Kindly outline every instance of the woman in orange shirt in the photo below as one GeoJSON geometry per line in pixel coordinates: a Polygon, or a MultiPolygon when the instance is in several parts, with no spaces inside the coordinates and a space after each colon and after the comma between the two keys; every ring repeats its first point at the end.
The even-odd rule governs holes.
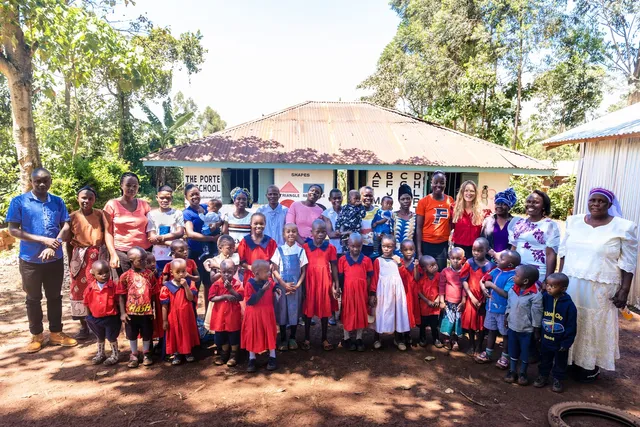
{"type": "Polygon", "coordinates": [[[442,271],[447,265],[448,242],[452,227],[452,208],[454,203],[453,198],[445,194],[444,190],[446,186],[446,177],[444,172],[440,171],[435,171],[431,178],[431,187],[432,193],[420,200],[417,206],[416,213],[417,217],[416,226],[416,234],[418,258],[424,255],[429,255],[436,259],[438,266],[438,270],[442,271]]]}

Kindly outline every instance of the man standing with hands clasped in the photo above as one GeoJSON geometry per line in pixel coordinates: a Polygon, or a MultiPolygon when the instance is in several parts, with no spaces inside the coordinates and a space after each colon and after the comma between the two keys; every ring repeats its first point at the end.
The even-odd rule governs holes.
{"type": "Polygon", "coordinates": [[[26,297],[27,314],[32,340],[25,350],[29,353],[38,352],[44,345],[43,324],[43,314],[41,304],[43,287],[46,296],[50,335],[49,345],[75,346],[78,342],[62,332],[62,298],[61,291],[64,273],[62,242],[69,238],[69,215],[64,202],[61,198],[48,193],[52,181],[51,174],[45,168],[35,168],[30,177],[33,190],[12,199],[8,211],[6,220],[9,225],[9,231],[12,236],[21,240],[19,252],[19,268],[26,297]]]}

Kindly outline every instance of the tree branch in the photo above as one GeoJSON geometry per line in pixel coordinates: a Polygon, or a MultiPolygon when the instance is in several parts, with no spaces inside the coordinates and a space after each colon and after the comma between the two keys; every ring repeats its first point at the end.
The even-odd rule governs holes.
{"type": "Polygon", "coordinates": [[[17,73],[17,70],[14,65],[10,63],[3,53],[0,52],[0,73],[6,76],[12,75],[17,73]]]}

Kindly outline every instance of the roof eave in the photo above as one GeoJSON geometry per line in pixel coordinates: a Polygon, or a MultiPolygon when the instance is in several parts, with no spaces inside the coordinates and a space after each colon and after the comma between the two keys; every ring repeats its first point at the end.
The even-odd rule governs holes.
{"type": "Polygon", "coordinates": [[[527,168],[494,168],[471,166],[414,165],[398,164],[380,164],[376,165],[366,164],[359,165],[345,164],[325,164],[291,163],[286,164],[276,163],[249,163],[227,162],[199,162],[179,160],[150,160],[144,159],[142,165],[150,167],[185,167],[218,168],[225,169],[229,168],[244,169],[248,168],[257,169],[294,169],[308,170],[312,169],[319,170],[342,170],[344,169],[355,170],[388,171],[433,171],[440,170],[446,172],[490,172],[547,176],[553,175],[555,168],[525,169],[527,168]]]}
{"type": "Polygon", "coordinates": [[[543,140],[542,144],[546,151],[563,145],[584,143],[593,142],[597,142],[607,140],[614,140],[640,137],[640,132],[636,132],[634,133],[609,135],[592,137],[590,138],[579,138],[560,140],[545,142],[543,140]]]}

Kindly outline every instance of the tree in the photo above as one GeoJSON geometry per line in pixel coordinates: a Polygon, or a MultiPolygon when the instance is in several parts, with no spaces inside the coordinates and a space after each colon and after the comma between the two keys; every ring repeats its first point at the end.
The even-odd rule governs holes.
{"type": "Polygon", "coordinates": [[[226,122],[222,120],[219,114],[209,106],[207,106],[202,114],[198,115],[197,120],[199,127],[200,136],[205,137],[217,132],[226,128],[226,122]]]}
{"type": "Polygon", "coordinates": [[[621,74],[627,82],[629,93],[627,101],[629,105],[640,101],[640,2],[636,0],[577,0],[576,15],[585,20],[592,20],[605,29],[608,37],[606,41],[606,53],[603,63],[611,69],[621,74]]]}
{"type": "MultiPolygon", "coordinates": [[[[152,112],[146,104],[142,103],[140,105],[147,117],[149,126],[153,133],[150,146],[151,150],[160,150],[175,145],[175,137],[179,129],[189,122],[194,116],[193,112],[186,112],[174,117],[171,105],[171,99],[169,98],[163,102],[164,117],[162,121],[152,112]]],[[[157,169],[156,178],[156,188],[165,183],[166,171],[163,167],[157,169]]]]}

